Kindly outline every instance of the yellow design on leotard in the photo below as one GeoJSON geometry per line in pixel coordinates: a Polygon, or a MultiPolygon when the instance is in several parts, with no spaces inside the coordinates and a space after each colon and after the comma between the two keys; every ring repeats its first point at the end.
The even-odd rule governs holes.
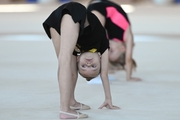
{"type": "Polygon", "coordinates": [[[94,53],[97,52],[97,49],[95,48],[92,49],[88,51],[94,53]]]}

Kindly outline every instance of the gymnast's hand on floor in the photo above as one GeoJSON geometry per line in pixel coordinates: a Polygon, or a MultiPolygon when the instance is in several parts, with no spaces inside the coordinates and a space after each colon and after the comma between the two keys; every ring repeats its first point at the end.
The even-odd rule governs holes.
{"type": "Polygon", "coordinates": [[[107,100],[98,108],[101,109],[104,107],[108,108],[106,109],[112,109],[114,110],[121,109],[117,106],[112,105],[112,102],[109,100],[107,100]]]}
{"type": "Polygon", "coordinates": [[[136,77],[132,77],[128,79],[126,80],[128,81],[142,81],[142,79],[136,77]]]}

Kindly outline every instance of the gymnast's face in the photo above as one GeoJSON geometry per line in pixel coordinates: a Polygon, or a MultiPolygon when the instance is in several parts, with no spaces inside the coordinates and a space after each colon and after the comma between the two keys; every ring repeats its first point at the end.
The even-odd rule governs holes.
{"type": "Polygon", "coordinates": [[[126,50],[125,46],[122,42],[118,42],[116,41],[110,40],[110,44],[109,57],[109,61],[114,62],[118,61],[118,60],[122,54],[126,52],[126,50]]]}
{"type": "Polygon", "coordinates": [[[100,72],[100,55],[98,53],[86,52],[84,53],[83,53],[79,56],[77,57],[78,67],[79,72],[83,77],[88,78],[93,78],[97,76],[100,72]]]}

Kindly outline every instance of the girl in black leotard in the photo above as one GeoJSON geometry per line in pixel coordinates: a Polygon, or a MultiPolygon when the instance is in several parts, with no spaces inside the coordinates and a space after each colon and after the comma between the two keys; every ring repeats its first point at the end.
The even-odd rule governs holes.
{"type": "Polygon", "coordinates": [[[70,2],[65,4],[64,4],[52,12],[48,18],[44,21],[43,26],[49,38],[52,39],[58,60],[58,77],[60,93],[60,118],[65,119],[87,118],[88,116],[84,114],[78,112],[75,110],[81,110],[90,109],[89,105],[85,105],[76,101],[74,97],[74,91],[76,84],[78,74],[78,70],[80,74],[88,80],[90,80],[100,74],[103,84],[105,95],[105,99],[104,103],[99,107],[101,108],[106,107],[110,109],[120,109],[116,106],[113,106],[112,101],[109,82],[108,77],[108,57],[109,41],[107,40],[105,30],[95,15],[90,12],[88,12],[84,6],[78,3],[74,2],[70,2]]]}

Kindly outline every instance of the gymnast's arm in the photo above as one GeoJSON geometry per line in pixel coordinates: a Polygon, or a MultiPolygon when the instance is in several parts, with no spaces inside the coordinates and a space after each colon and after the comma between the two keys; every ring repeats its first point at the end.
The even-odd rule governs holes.
{"type": "Polygon", "coordinates": [[[105,107],[109,109],[119,109],[119,107],[113,105],[112,103],[112,99],[111,94],[109,81],[108,76],[108,65],[109,61],[108,54],[108,49],[102,54],[101,59],[101,72],[100,74],[104,90],[105,96],[105,100],[103,104],[98,108],[103,109],[101,108],[105,107]]]}
{"type": "Polygon", "coordinates": [[[141,80],[140,78],[136,78],[132,77],[133,62],[132,59],[133,61],[132,55],[133,57],[133,51],[134,41],[133,34],[131,30],[131,29],[130,25],[129,27],[126,31],[125,35],[126,47],[126,53],[125,64],[126,62],[125,66],[126,72],[126,77],[127,81],[133,81],[131,80],[135,81],[139,81],[141,80]]]}

